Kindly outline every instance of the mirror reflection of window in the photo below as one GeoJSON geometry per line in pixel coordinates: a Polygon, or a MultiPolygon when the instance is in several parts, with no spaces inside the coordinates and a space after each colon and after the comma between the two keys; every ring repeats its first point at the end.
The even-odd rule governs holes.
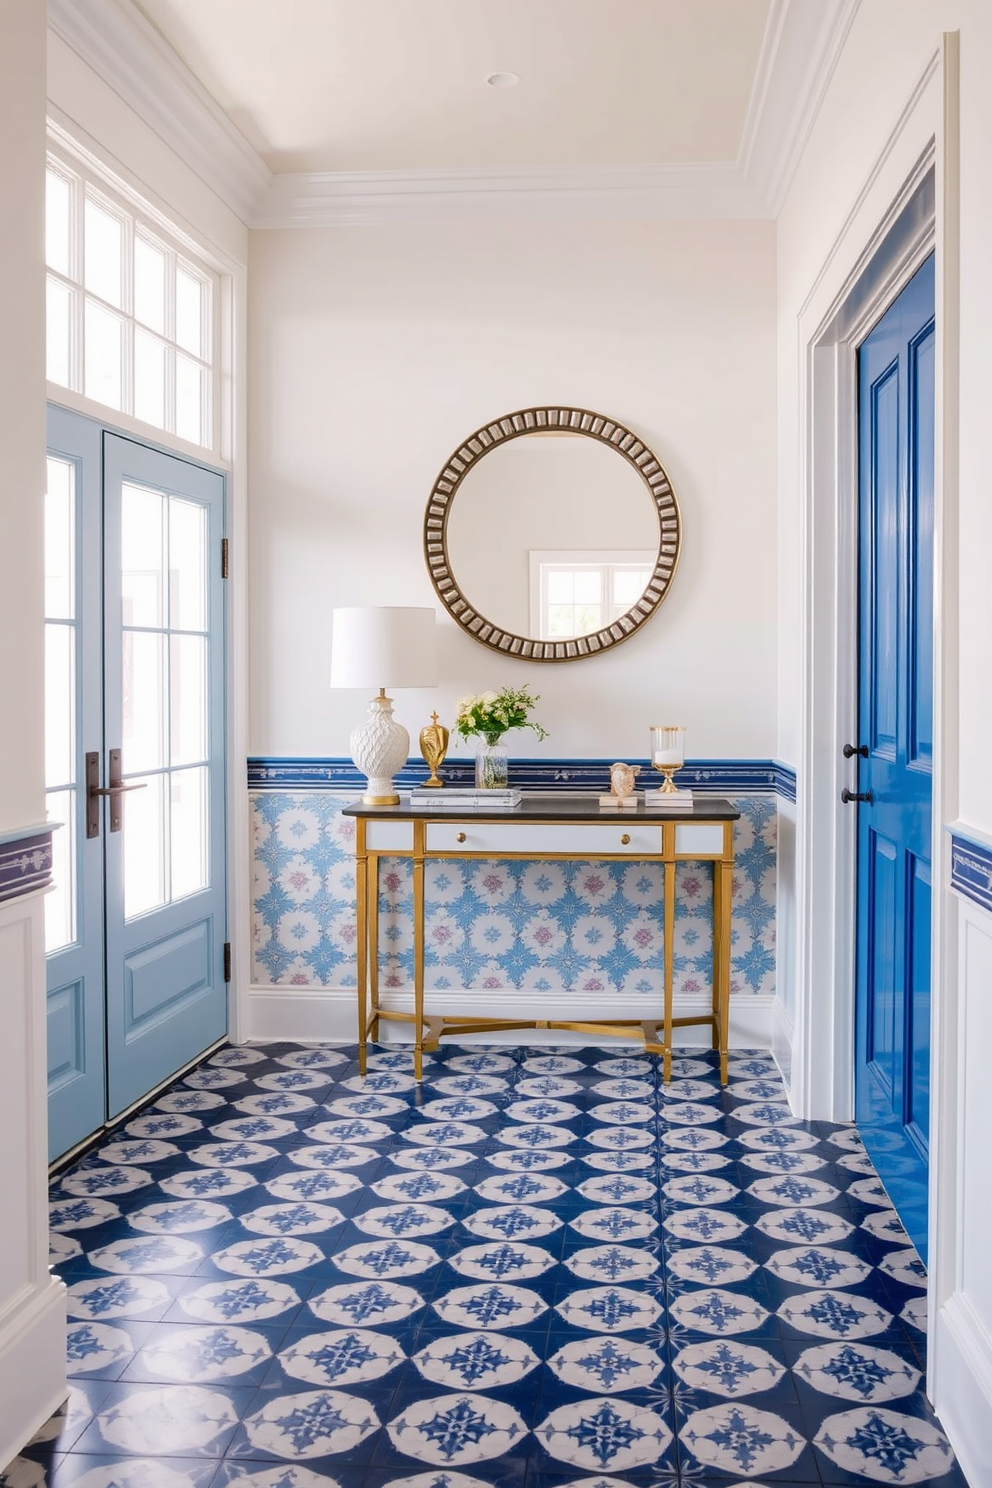
{"type": "Polygon", "coordinates": [[[532,551],[530,555],[531,581],[531,634],[542,640],[565,640],[592,633],[610,624],[628,611],[642,595],[653,573],[655,554],[650,551],[532,551]]]}
{"type": "Polygon", "coordinates": [[[657,507],[640,472],[613,447],[586,436],[535,433],[492,448],[468,470],[451,505],[445,536],[449,567],[468,603],[491,623],[514,634],[539,639],[563,639],[596,632],[614,616],[613,578],[602,572],[602,563],[630,563],[653,571],[659,555],[660,531],[657,507]],[[549,632],[540,620],[542,605],[534,598],[530,555],[536,552],[576,574],[567,593],[553,602],[573,608],[556,616],[556,629],[549,632]]]}

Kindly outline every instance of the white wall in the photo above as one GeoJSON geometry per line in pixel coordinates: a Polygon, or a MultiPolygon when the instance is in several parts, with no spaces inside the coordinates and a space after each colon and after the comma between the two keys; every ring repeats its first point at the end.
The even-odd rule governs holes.
{"type": "Polygon", "coordinates": [[[520,755],[640,757],[647,753],[647,727],[664,714],[687,723],[690,756],[770,757],[775,739],[775,257],[773,223],[559,223],[458,221],[400,226],[254,232],[250,244],[251,753],[274,755],[348,754],[348,733],[365,708],[361,695],[329,692],[329,612],[333,604],[435,602],[422,555],[423,510],[442,461],[480,423],[529,404],[564,402],[600,411],[626,424],[651,445],[673,479],[684,519],[684,553],[670,595],[642,634],[600,658],[563,665],[511,663],[444,623],[440,688],[434,693],[399,695],[397,714],[415,732],[434,706],[448,720],[459,694],[524,681],[543,696],[538,715],[552,735],[543,746],[521,735],[520,755]]]}
{"type": "MultiPolygon", "coordinates": [[[[4,227],[0,232],[0,321],[4,329],[0,360],[0,436],[4,465],[0,494],[0,633],[8,639],[0,649],[0,695],[3,699],[3,727],[0,731],[0,833],[12,833],[43,821],[43,505],[45,481],[44,279],[43,262],[45,14],[32,0],[14,0],[0,9],[0,132],[5,146],[4,227]]],[[[0,1465],[6,1463],[61,1400],[65,1393],[64,1290],[47,1271],[44,983],[41,892],[0,904],[0,1191],[4,1196],[4,1219],[0,1229],[0,1465]]]]}
{"type": "MultiPolygon", "coordinates": [[[[992,719],[992,597],[988,580],[992,511],[988,493],[988,410],[992,402],[992,288],[989,272],[992,212],[987,156],[992,132],[992,7],[984,0],[862,0],[778,224],[780,392],[779,756],[831,770],[841,737],[803,738],[816,679],[805,668],[804,517],[810,456],[803,351],[835,289],[842,285],[929,138],[936,139],[940,477],[938,743],[934,767],[938,834],[957,817],[962,829],[987,840],[992,836],[992,784],[987,745],[992,719]],[[956,67],[956,40],[943,46],[941,32],[960,31],[960,95],[956,67]],[[919,86],[931,59],[938,61],[929,84],[919,86]]],[[[935,963],[931,1165],[930,1389],[972,1488],[992,1485],[992,1300],[988,1288],[987,1136],[992,1127],[992,1099],[984,1061],[973,1052],[987,1044],[992,919],[949,890],[947,843],[938,839],[934,856],[937,955],[935,963]]],[[[827,850],[834,894],[854,879],[843,853],[832,860],[820,829],[824,819],[806,810],[801,777],[797,856],[810,862],[827,850]]],[[[798,1037],[815,1059],[830,1057],[799,1010],[798,1037]]],[[[844,939],[844,915],[835,899],[833,935],[844,939]]],[[[804,925],[801,905],[798,972],[802,994],[804,925]]],[[[836,543],[837,533],[816,528],[816,538],[836,543]]]]}

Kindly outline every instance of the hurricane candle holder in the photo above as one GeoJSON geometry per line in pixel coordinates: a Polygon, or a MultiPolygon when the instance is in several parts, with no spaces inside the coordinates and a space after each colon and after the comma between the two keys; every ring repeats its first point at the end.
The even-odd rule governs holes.
{"type": "Polygon", "coordinates": [[[685,739],[686,729],[682,726],[651,726],[651,755],[652,765],[664,776],[664,783],[659,789],[662,794],[676,794],[677,790],[673,778],[676,772],[683,767],[685,759],[685,739]]]}

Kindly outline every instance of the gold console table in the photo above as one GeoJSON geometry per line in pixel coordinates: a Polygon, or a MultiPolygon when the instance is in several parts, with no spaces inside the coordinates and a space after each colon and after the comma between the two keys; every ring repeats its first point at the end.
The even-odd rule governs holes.
{"type": "Polygon", "coordinates": [[[646,1051],[663,1055],[665,1083],[671,1078],[673,1028],[698,1025],[710,1027],[713,1049],[719,1051],[721,1083],[727,1082],[733,847],[733,824],[741,814],[723,799],[694,800],[692,811],[643,810],[609,813],[599,808],[597,799],[533,794],[514,811],[493,811],[411,808],[407,802],[385,808],[351,804],[343,813],[355,818],[358,1020],[360,1071],[365,1074],[367,1039],[377,1040],[381,1020],[414,1023],[415,1078],[421,1079],[423,1052],[433,1050],[444,1035],[541,1028],[629,1038],[639,1032],[646,1051]],[[425,865],[429,860],[462,858],[551,860],[658,861],[664,865],[664,965],[662,1006],[657,1017],[644,1019],[544,1020],[425,1014],[425,865]],[[712,1011],[696,1016],[673,1017],[673,971],[676,863],[687,860],[713,863],[713,976],[712,1011]],[[379,860],[383,857],[409,858],[413,864],[414,1012],[398,1011],[381,1007],[378,971],[379,860]]]}

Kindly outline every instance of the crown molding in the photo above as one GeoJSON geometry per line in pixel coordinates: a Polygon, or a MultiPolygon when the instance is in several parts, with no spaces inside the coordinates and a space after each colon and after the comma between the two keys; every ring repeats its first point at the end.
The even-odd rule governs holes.
{"type": "Polygon", "coordinates": [[[738,158],[739,168],[754,199],[761,202],[764,215],[777,218],[862,0],[772,0],[738,158]]]}
{"type": "Polygon", "coordinates": [[[274,176],[254,215],[252,227],[269,228],[334,225],[361,225],[458,218],[501,217],[546,218],[750,218],[762,214],[735,164],[708,163],[700,165],[622,165],[598,167],[522,168],[457,168],[362,172],[285,173],[274,176]]]}
{"type": "Polygon", "coordinates": [[[389,224],[459,218],[588,219],[770,219],[778,214],[861,0],[772,0],[737,160],[721,163],[584,167],[448,168],[353,172],[273,173],[179,56],[130,0],[49,0],[49,25],[189,166],[251,228],[389,224]]]}
{"type": "Polygon", "coordinates": [[[48,18],[51,29],[137,114],[244,223],[251,223],[256,205],[270,184],[271,173],[262,159],[160,33],[129,0],[48,0],[48,18]]]}

